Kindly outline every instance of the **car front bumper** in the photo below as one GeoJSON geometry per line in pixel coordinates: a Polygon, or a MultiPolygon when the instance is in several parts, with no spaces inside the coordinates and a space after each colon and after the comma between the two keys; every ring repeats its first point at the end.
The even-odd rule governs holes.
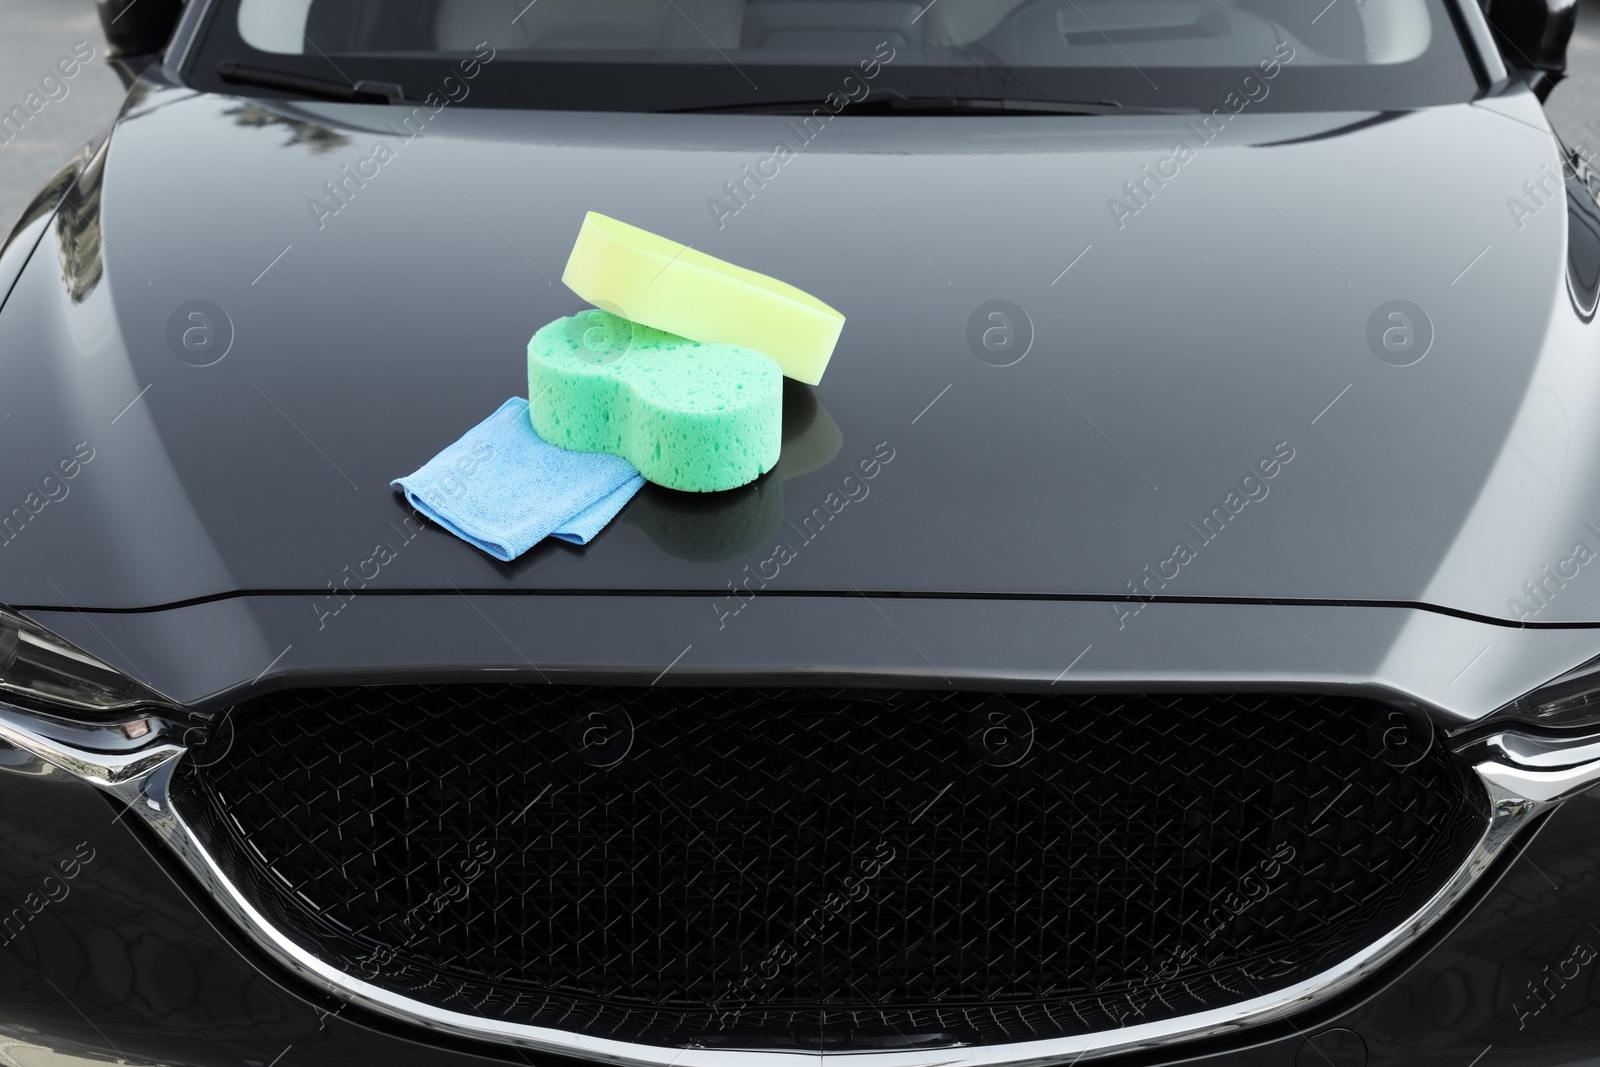
{"type": "MultiPolygon", "coordinates": [[[[5,929],[0,950],[0,1054],[9,1064],[136,1063],[214,1065],[300,1063],[415,1065],[555,1061],[534,1051],[468,1043],[372,1016],[298,982],[255,951],[139,824],[90,785],[16,748],[0,750],[0,877],[8,905],[21,905],[27,919],[5,929]]],[[[1136,1055],[1139,1063],[1283,1067],[1290,1064],[1467,1064],[1492,1053],[1494,1064],[1590,1065],[1600,1053],[1600,928],[1600,799],[1591,791],[1568,800],[1530,827],[1456,911],[1385,970],[1336,1000],[1231,1035],[1136,1055]]]]}

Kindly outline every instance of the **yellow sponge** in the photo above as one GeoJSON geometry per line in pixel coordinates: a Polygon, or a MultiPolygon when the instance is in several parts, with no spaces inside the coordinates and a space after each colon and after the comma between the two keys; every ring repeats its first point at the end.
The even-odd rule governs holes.
{"type": "Polygon", "coordinates": [[[764,353],[776,362],[784,375],[811,385],[819,384],[842,330],[845,316],[811,295],[775,279],[729,263],[647,231],[594,212],[588,212],[562,277],[565,284],[590,304],[635,322],[706,344],[736,345],[764,353]]]}

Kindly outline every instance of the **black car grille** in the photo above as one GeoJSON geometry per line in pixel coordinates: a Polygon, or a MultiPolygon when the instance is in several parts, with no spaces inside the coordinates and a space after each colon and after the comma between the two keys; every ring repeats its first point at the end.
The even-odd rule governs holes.
{"type": "Polygon", "coordinates": [[[417,685],[280,691],[231,710],[232,746],[180,767],[173,799],[251,902],[294,941],[348,973],[415,999],[483,1017],[644,1043],[839,1048],[1013,1041],[1083,1033],[1196,1012],[1269,992],[1338,964],[1419,909],[1469,854],[1485,826],[1482,788],[1439,744],[1384,749],[1386,706],[1354,699],[1279,695],[1045,696],[862,691],[652,689],[417,685]]]}

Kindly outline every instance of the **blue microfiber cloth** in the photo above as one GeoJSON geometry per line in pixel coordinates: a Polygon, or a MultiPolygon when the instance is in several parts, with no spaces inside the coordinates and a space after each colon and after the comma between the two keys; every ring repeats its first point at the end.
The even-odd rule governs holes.
{"type": "Polygon", "coordinates": [[[586,544],[613,518],[645,482],[630,462],[609,454],[568,451],[543,441],[532,428],[527,400],[515,396],[413,474],[393,481],[414,508],[451,532],[502,561],[511,561],[548,535],[576,544],[586,544]]]}

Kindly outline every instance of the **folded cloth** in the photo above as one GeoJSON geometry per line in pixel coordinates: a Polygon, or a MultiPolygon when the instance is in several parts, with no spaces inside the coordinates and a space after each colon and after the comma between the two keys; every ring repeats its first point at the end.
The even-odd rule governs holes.
{"type": "Polygon", "coordinates": [[[645,482],[630,462],[609,454],[568,451],[545,442],[533,431],[526,399],[514,397],[413,474],[393,481],[414,508],[451,532],[502,561],[511,561],[547,536],[585,545],[613,518],[645,482]]]}

